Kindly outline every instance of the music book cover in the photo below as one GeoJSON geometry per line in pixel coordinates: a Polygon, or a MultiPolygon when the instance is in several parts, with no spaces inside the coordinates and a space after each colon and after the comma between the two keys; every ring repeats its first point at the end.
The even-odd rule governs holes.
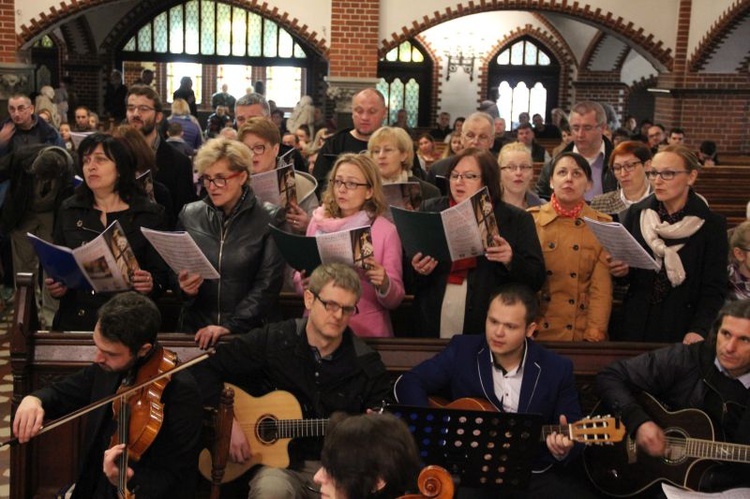
{"type": "Polygon", "coordinates": [[[256,197],[262,201],[287,208],[292,203],[297,204],[295,171],[293,165],[289,164],[285,164],[274,170],[251,175],[251,185],[256,197]]]}
{"type": "Polygon", "coordinates": [[[99,292],[113,292],[131,289],[133,272],[140,268],[131,247],[119,222],[115,221],[101,234],[91,241],[78,248],[72,249],[47,242],[30,233],[26,233],[31,242],[47,275],[71,289],[92,290],[99,292]]]}
{"type": "Polygon", "coordinates": [[[155,202],[154,189],[154,183],[153,176],[151,170],[147,170],[147,171],[137,176],[136,177],[136,183],[141,186],[144,191],[151,202],[155,202]]]}
{"type": "Polygon", "coordinates": [[[296,270],[306,272],[309,276],[314,269],[322,263],[340,262],[352,266],[367,269],[366,259],[374,255],[371,231],[370,226],[365,226],[337,232],[315,236],[304,236],[288,233],[269,224],[272,235],[282,255],[289,265],[296,270]]]}
{"type": "Polygon", "coordinates": [[[421,187],[418,182],[400,182],[402,183],[383,184],[383,192],[385,196],[388,209],[384,216],[393,222],[391,207],[396,207],[412,211],[418,211],[421,207],[423,199],[421,187]]]}
{"type": "Polygon", "coordinates": [[[410,257],[419,252],[426,256],[431,256],[439,261],[456,261],[461,259],[483,255],[486,249],[495,245],[494,236],[499,236],[499,230],[488,189],[484,187],[468,199],[439,213],[414,212],[394,207],[392,210],[396,226],[404,248],[410,257]]]}

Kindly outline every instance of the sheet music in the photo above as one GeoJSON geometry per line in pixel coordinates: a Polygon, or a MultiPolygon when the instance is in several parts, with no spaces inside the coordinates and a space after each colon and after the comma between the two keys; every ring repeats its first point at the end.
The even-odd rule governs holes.
{"type": "Polygon", "coordinates": [[[583,217],[585,222],[605,249],[611,254],[613,259],[625,261],[630,267],[657,271],[661,268],[657,263],[622,225],[616,222],[601,222],[587,217],[583,217]]]}
{"type": "Polygon", "coordinates": [[[140,227],[143,234],[170,267],[177,274],[183,270],[200,275],[205,279],[219,279],[220,275],[208,260],[190,235],[186,232],[166,232],[140,227]]]}
{"type": "Polygon", "coordinates": [[[733,499],[747,499],[750,495],[750,488],[741,488],[731,489],[723,492],[715,493],[705,493],[686,490],[676,487],[666,483],[662,483],[662,490],[668,499],[705,499],[710,498],[733,499]]]}

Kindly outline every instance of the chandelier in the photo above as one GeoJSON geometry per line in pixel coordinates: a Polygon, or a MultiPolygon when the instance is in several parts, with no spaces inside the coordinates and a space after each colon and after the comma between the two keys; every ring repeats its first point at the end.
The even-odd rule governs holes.
{"type": "MultiPolygon", "coordinates": [[[[470,81],[473,81],[474,75],[474,67],[476,60],[483,56],[482,51],[475,49],[473,45],[465,46],[457,44],[453,48],[444,50],[444,56],[447,61],[446,81],[450,81],[450,75],[460,70],[469,76],[470,81]]],[[[464,39],[460,33],[456,33],[454,39],[459,40],[464,39]]],[[[466,37],[470,40],[474,37],[473,33],[469,33],[466,37]]],[[[483,43],[484,39],[480,39],[480,47],[483,43]]]]}

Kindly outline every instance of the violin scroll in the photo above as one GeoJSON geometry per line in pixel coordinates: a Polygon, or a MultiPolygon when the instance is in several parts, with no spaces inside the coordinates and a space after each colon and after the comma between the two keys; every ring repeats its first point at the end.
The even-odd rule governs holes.
{"type": "Polygon", "coordinates": [[[452,478],[446,469],[440,466],[434,465],[429,465],[422,469],[418,478],[418,488],[421,494],[411,494],[399,497],[399,499],[422,499],[426,498],[433,499],[450,499],[454,498],[455,488],[452,478]]]}

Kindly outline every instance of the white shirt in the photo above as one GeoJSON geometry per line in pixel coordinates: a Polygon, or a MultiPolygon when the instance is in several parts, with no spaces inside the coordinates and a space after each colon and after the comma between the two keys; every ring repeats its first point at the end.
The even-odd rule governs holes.
{"type": "Polygon", "coordinates": [[[714,363],[718,370],[727,377],[732,379],[736,379],[741,382],[746,389],[750,387],[750,371],[736,378],[727,372],[725,368],[719,362],[718,358],[715,358],[714,363]]]}
{"type": "Polygon", "coordinates": [[[520,399],[520,394],[523,376],[523,370],[525,363],[528,349],[526,344],[524,344],[524,353],[521,363],[514,369],[505,373],[503,372],[502,368],[496,365],[492,356],[492,370],[494,390],[496,396],[501,402],[503,407],[503,411],[511,413],[517,413],[520,399]]]}

